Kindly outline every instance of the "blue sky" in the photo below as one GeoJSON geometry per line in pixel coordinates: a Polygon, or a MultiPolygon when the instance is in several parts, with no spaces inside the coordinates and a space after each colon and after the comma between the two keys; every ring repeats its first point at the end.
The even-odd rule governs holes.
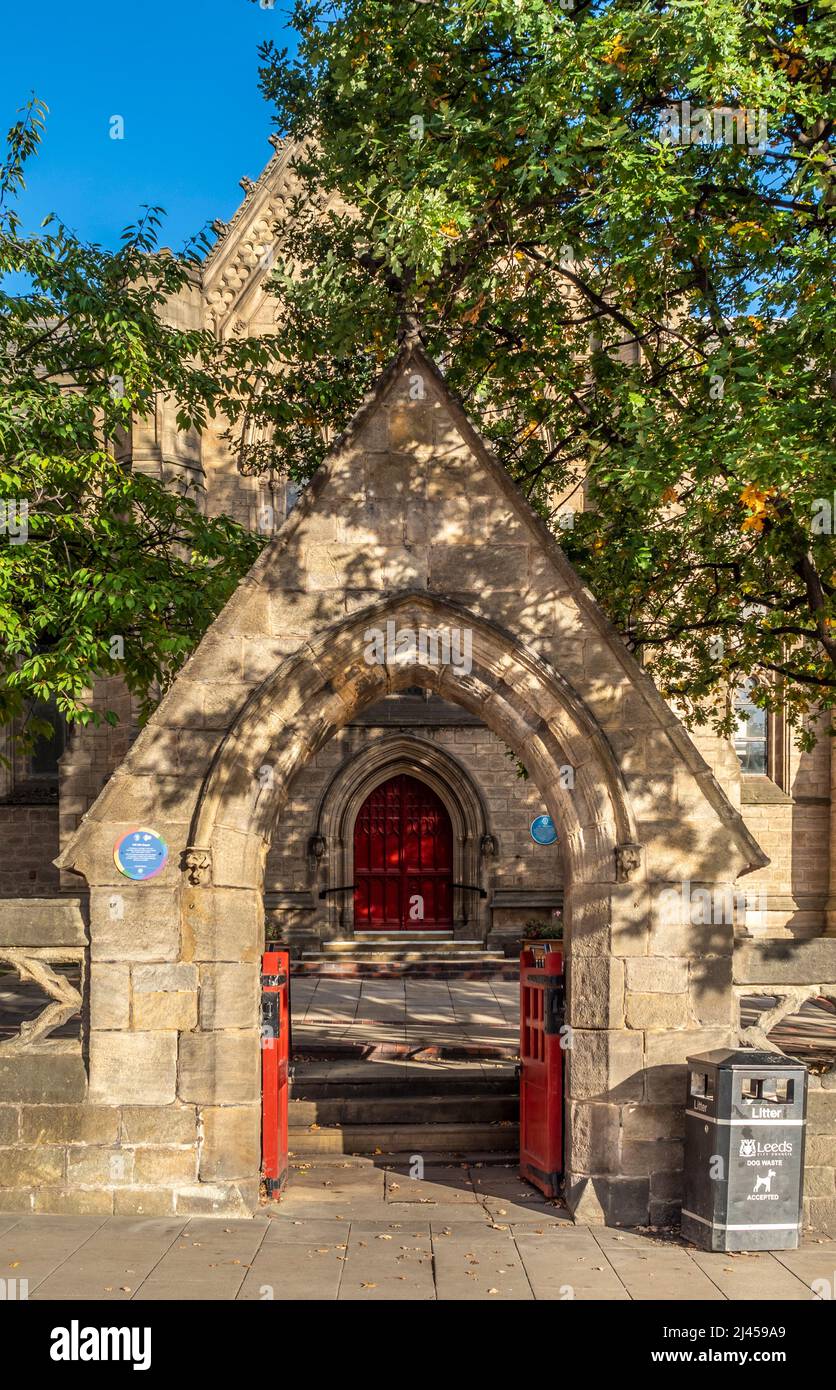
{"type": "Polygon", "coordinates": [[[267,37],[292,47],[293,36],[286,34],[289,0],[277,0],[272,10],[246,0],[167,0],[144,0],[139,4],[116,0],[38,0],[38,4],[5,9],[0,57],[0,123],[4,136],[20,106],[33,90],[50,108],[46,136],[39,155],[29,164],[26,195],[20,209],[29,228],[34,228],[48,212],[54,212],[83,238],[116,247],[123,226],[137,219],[142,203],[161,204],[167,211],[160,242],[176,248],[214,217],[228,219],[244,196],[237,183],[242,175],[257,177],[270,155],[271,110],[257,88],[258,42],[267,37]],[[124,140],[110,138],[111,116],[124,118],[124,140]]]}

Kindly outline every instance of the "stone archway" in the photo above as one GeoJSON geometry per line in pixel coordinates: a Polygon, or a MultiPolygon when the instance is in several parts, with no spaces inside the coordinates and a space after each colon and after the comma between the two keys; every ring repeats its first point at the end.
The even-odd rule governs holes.
{"type": "MultiPolygon", "coordinates": [[[[417,775],[440,797],[450,817],[453,833],[455,882],[483,885],[486,873],[484,837],[490,834],[489,819],[481,796],[463,764],[449,752],[428,739],[405,733],[389,733],[358,752],[338,769],[321,794],[313,831],[321,840],[323,852],[320,877],[324,883],[345,884],[352,882],[354,822],[364,799],[381,781],[401,773],[417,775]]],[[[454,908],[454,919],[467,921],[469,935],[482,935],[487,928],[480,898],[472,906],[459,902],[454,908]]],[[[351,913],[334,901],[329,910],[329,935],[343,937],[352,931],[351,913]]]]}
{"type": "Polygon", "coordinates": [[[191,1183],[181,1142],[172,1187],[176,1209],[241,1210],[255,1203],[259,1166],[258,962],[263,943],[262,878],[271,835],[294,777],[339,728],[389,691],[420,684],[474,713],[522,760],[561,833],[569,973],[568,1198],[578,1218],[639,1223],[671,1216],[681,1172],[681,1093],[686,1055],[733,1039],[732,921],[692,924],[689,892],[707,886],[724,902],[737,876],[766,861],[688,736],[608,624],[557,546],[477,436],[430,361],[406,343],[308,491],[215,623],[61,857],[61,866],[84,875],[90,887],[91,989],[90,1102],[154,1112],[162,1134],[173,1113],[193,1134],[191,1183]],[[151,825],[169,841],[171,860],[154,884],[126,885],[113,864],[113,841],[135,825],[151,825]],[[368,632],[394,627],[437,634],[435,658],[409,647],[370,661],[368,632]],[[461,634],[468,634],[469,661],[451,660],[461,634]],[[109,911],[115,893],[123,905],[117,921],[109,911]]]}

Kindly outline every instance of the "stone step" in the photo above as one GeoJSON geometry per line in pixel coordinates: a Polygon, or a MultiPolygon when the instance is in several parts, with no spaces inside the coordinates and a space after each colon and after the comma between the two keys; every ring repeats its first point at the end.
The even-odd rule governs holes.
{"type": "Polygon", "coordinates": [[[305,951],[305,958],[340,955],[355,956],[370,953],[377,955],[392,953],[399,954],[412,952],[432,956],[444,956],[462,953],[485,955],[504,958],[503,952],[495,949],[487,950],[481,941],[463,939],[438,940],[414,937],[405,937],[381,940],[371,937],[349,941],[322,941],[319,951],[305,951]]]}
{"type": "Polygon", "coordinates": [[[454,933],[449,930],[426,929],[426,930],[408,930],[396,932],[356,930],[352,938],[342,941],[334,940],[329,943],[322,943],[333,945],[350,945],[354,942],[373,942],[394,943],[406,941],[427,942],[452,942],[456,939],[454,933]]]}
{"type": "Polygon", "coordinates": [[[518,1141],[518,1125],[510,1122],[488,1124],[444,1122],[435,1124],[346,1125],[315,1130],[296,1128],[288,1129],[288,1150],[296,1158],[303,1154],[339,1153],[354,1154],[437,1154],[441,1152],[466,1157],[478,1152],[515,1151],[518,1141]]]}
{"type": "MultiPolygon", "coordinates": [[[[484,1073],[478,1065],[462,1064],[452,1071],[439,1066],[437,1075],[411,1074],[402,1078],[390,1078],[368,1081],[338,1076],[332,1079],[315,1076],[307,1077],[302,1067],[295,1068],[290,1085],[291,1100],[331,1100],[364,1101],[370,1098],[389,1100],[422,1098],[426,1096],[459,1097],[510,1097],[517,1105],[519,1086],[515,1065],[498,1063],[495,1070],[484,1073]]],[[[369,1069],[370,1063],[359,1063],[360,1067],[369,1069]]]]}
{"type": "Polygon", "coordinates": [[[382,954],[371,958],[337,957],[304,958],[291,964],[291,976],[300,978],[324,976],[335,979],[421,977],[434,978],[459,978],[479,980],[519,980],[518,961],[487,953],[464,957],[430,958],[425,955],[409,954],[404,958],[382,954]]]}
{"type": "Polygon", "coordinates": [[[315,1124],[322,1126],[351,1126],[431,1125],[438,1123],[488,1124],[501,1121],[517,1121],[519,1112],[518,1098],[513,1095],[426,1095],[340,1097],[309,1099],[291,1098],[289,1105],[289,1124],[294,1130],[315,1124]]]}
{"type": "Polygon", "coordinates": [[[435,949],[424,951],[419,951],[409,947],[398,949],[380,950],[369,947],[360,947],[348,952],[306,952],[303,961],[321,961],[335,959],[354,961],[424,961],[428,963],[435,961],[441,963],[459,960],[479,962],[502,961],[506,959],[501,952],[463,947],[449,950],[442,954],[435,949]]]}
{"type": "MultiPolygon", "coordinates": [[[[288,1164],[291,1169],[308,1169],[314,1159],[316,1168],[332,1168],[336,1171],[382,1168],[387,1169],[410,1165],[414,1158],[414,1151],[388,1152],[383,1156],[372,1154],[345,1154],[336,1152],[305,1156],[291,1157],[288,1164]]],[[[510,1148],[485,1151],[468,1152],[465,1157],[459,1152],[437,1150],[432,1153],[432,1166],[468,1167],[500,1166],[516,1170],[519,1162],[519,1150],[510,1148]]]]}

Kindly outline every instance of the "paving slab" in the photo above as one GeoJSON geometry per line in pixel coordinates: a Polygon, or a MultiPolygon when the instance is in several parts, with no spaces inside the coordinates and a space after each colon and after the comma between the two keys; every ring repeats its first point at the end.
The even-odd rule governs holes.
{"type": "Polygon", "coordinates": [[[238,1301],[309,1301],[334,1300],[338,1297],[349,1231],[344,1229],[339,1241],[298,1241],[281,1243],[265,1241],[255,1256],[237,1294],[238,1301]]]}
{"type": "MultiPolygon", "coordinates": [[[[184,1219],[111,1217],[40,1283],[32,1298],[40,1299],[67,1300],[128,1301],[178,1238],[186,1225],[184,1219]]],[[[81,1221],[86,1218],[67,1218],[81,1221]]]]}
{"type": "Polygon", "coordinates": [[[320,1167],[314,1164],[310,1168],[298,1167],[294,1169],[291,1185],[282,1199],[282,1204],[313,1198],[318,1201],[341,1201],[347,1196],[353,1197],[360,1196],[383,1200],[384,1194],[385,1175],[382,1169],[370,1166],[360,1168],[353,1165],[320,1167]]]}
{"type": "Polygon", "coordinates": [[[407,1225],[377,1222],[352,1222],[339,1292],[339,1300],[364,1301],[432,1301],[435,1297],[432,1245],[428,1223],[412,1222],[407,1225]]]}
{"type": "Polygon", "coordinates": [[[441,1228],[432,1220],[432,1239],[437,1295],[440,1300],[473,1301],[530,1301],[533,1297],[531,1286],[513,1236],[488,1229],[451,1223],[450,1228],[441,1228]]]}
{"type": "MultiPolygon", "coordinates": [[[[314,1220],[296,1218],[288,1220],[270,1220],[261,1248],[263,1250],[271,1246],[300,1244],[314,1246],[335,1245],[346,1240],[346,1223],[331,1219],[314,1220]]],[[[274,1217],[275,1212],[267,1212],[268,1218],[274,1217]]]]}
{"type": "Polygon", "coordinates": [[[235,1299],[268,1229],[268,1220],[262,1216],[248,1220],[221,1221],[216,1219],[192,1220],[140,1284],[135,1296],[138,1301],[161,1299],[206,1300],[210,1301],[235,1299]]]}
{"type": "Polygon", "coordinates": [[[477,1199],[467,1170],[451,1166],[439,1167],[425,1166],[423,1179],[410,1177],[409,1165],[404,1163],[387,1171],[385,1193],[387,1203],[437,1203],[458,1205],[464,1203],[475,1205],[477,1199]]]}
{"type": "Polygon", "coordinates": [[[815,1298],[808,1283],[780,1263],[771,1252],[731,1254],[697,1251],[689,1251],[690,1257],[720,1290],[725,1298],[732,1301],[758,1299],[769,1300],[810,1301],[815,1298]]]}
{"type": "Polygon", "coordinates": [[[501,1225],[521,1224],[572,1225],[571,1218],[565,1208],[546,1203],[509,1201],[498,1198],[481,1199],[481,1204],[492,1221],[501,1225]]]}
{"type": "Polygon", "coordinates": [[[475,1224],[488,1229],[494,1224],[492,1218],[479,1201],[470,1202],[437,1202],[431,1201],[426,1203],[403,1203],[387,1202],[386,1209],[392,1216],[408,1220],[410,1212],[419,1212],[435,1226],[457,1223],[475,1224]]]}
{"type": "Polygon", "coordinates": [[[591,1300],[628,1301],[630,1295],[590,1231],[569,1225],[546,1227],[538,1230],[529,1225],[512,1227],[514,1240],[535,1298],[546,1301],[586,1301],[591,1300]]]}
{"type": "Polygon", "coordinates": [[[46,1215],[27,1215],[11,1218],[0,1236],[0,1277],[28,1280],[30,1298],[45,1278],[52,1274],[76,1251],[85,1244],[108,1219],[105,1215],[92,1216],[46,1215]]]}
{"type": "Polygon", "coordinates": [[[831,1300],[836,1299],[836,1243],[827,1242],[822,1245],[806,1246],[794,1251],[776,1251],[773,1256],[780,1264],[803,1282],[807,1287],[812,1288],[814,1280],[825,1280],[829,1285],[831,1300]]]}
{"type": "Polygon", "coordinates": [[[602,1259],[606,1257],[633,1300],[640,1301],[663,1299],[677,1301],[723,1301],[723,1295],[714,1283],[694,1261],[686,1250],[679,1248],[652,1248],[644,1251],[626,1246],[620,1247],[608,1243],[601,1248],[602,1259]]]}

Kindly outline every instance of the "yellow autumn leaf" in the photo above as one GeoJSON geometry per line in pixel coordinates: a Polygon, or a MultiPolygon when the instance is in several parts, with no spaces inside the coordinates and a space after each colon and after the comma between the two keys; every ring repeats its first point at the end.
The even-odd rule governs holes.
{"type": "Polygon", "coordinates": [[[624,53],[628,51],[629,46],[623,42],[623,37],[619,32],[614,38],[611,46],[607,53],[603,57],[602,61],[606,63],[616,63],[624,53]]]}
{"type": "Polygon", "coordinates": [[[503,155],[496,158],[493,163],[493,167],[496,172],[506,167],[510,162],[509,157],[503,155]]]}
{"type": "Polygon", "coordinates": [[[440,230],[445,235],[452,238],[459,238],[460,233],[455,224],[451,222],[447,222],[441,225],[440,230]]]}

